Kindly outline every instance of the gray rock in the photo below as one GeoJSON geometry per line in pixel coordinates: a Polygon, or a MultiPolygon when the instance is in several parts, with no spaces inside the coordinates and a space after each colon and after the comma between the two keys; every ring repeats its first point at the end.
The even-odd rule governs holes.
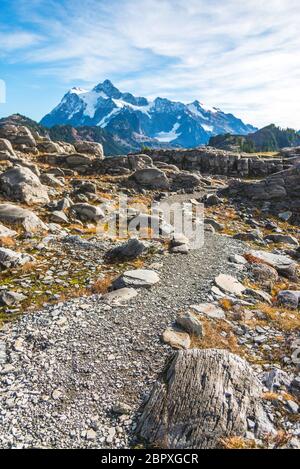
{"type": "Polygon", "coordinates": [[[49,174],[45,173],[41,175],[41,179],[42,183],[48,186],[56,188],[59,187],[64,187],[64,183],[52,174],[49,174]]]}
{"type": "Polygon", "coordinates": [[[287,221],[293,216],[293,212],[289,211],[284,211],[286,212],[282,212],[278,214],[278,216],[281,220],[286,221],[287,221]]]}
{"type": "Polygon", "coordinates": [[[76,150],[78,153],[89,154],[93,155],[100,159],[104,159],[104,153],[102,144],[96,142],[84,141],[78,141],[73,143],[76,150]]]}
{"type": "Polygon", "coordinates": [[[209,206],[207,207],[218,205],[222,203],[222,199],[215,194],[208,194],[204,200],[204,202],[205,206],[209,206]]]}
{"type": "Polygon", "coordinates": [[[288,410],[293,414],[298,414],[299,410],[299,406],[298,405],[295,401],[290,400],[289,399],[286,403],[288,410]]]}
{"type": "Polygon", "coordinates": [[[0,265],[1,267],[6,269],[7,268],[15,267],[24,265],[25,263],[33,261],[33,257],[27,254],[23,254],[12,250],[7,248],[4,248],[0,247],[0,265]]]}
{"type": "Polygon", "coordinates": [[[198,337],[203,337],[204,335],[203,327],[201,321],[192,313],[188,311],[178,315],[176,319],[176,323],[184,329],[185,331],[198,337]]]}
{"type": "Polygon", "coordinates": [[[105,257],[108,261],[113,262],[119,262],[136,259],[146,251],[147,251],[148,247],[145,243],[135,238],[132,238],[124,243],[111,249],[106,253],[105,257]]]}
{"type": "Polygon", "coordinates": [[[150,189],[160,189],[164,190],[169,189],[170,184],[167,177],[165,173],[157,168],[143,168],[145,169],[140,169],[136,171],[133,175],[134,180],[140,185],[150,189]]]}
{"type": "Polygon", "coordinates": [[[50,220],[54,223],[59,223],[57,224],[65,223],[69,223],[69,220],[66,214],[62,211],[56,211],[58,210],[54,211],[53,211],[50,216],[50,220]]]}
{"type": "Polygon", "coordinates": [[[263,407],[261,398],[262,392],[262,387],[249,364],[243,359],[224,350],[207,349],[203,350],[192,349],[177,352],[169,362],[163,373],[153,388],[150,396],[145,405],[137,427],[137,433],[142,440],[151,445],[175,449],[207,449],[220,447],[220,440],[232,435],[244,437],[248,427],[247,420],[250,416],[256,423],[254,431],[256,437],[261,437],[268,433],[274,433],[274,429],[263,407]]]}
{"type": "Polygon", "coordinates": [[[70,208],[70,212],[81,220],[84,221],[92,221],[96,222],[102,219],[105,215],[101,208],[87,203],[77,203],[79,204],[75,204],[70,208]]]}
{"type": "Polygon", "coordinates": [[[0,160],[8,158],[12,156],[12,157],[16,157],[16,155],[11,144],[9,140],[1,138],[0,139],[0,160]]]}
{"type": "Polygon", "coordinates": [[[185,245],[189,243],[189,240],[184,234],[175,232],[171,240],[171,245],[175,247],[185,245]]]}
{"type": "Polygon", "coordinates": [[[244,294],[252,297],[258,300],[259,301],[267,302],[268,304],[272,304],[272,296],[270,295],[266,292],[262,290],[258,289],[246,288],[246,291],[245,289],[244,294]]]}
{"type": "Polygon", "coordinates": [[[240,295],[245,291],[246,287],[245,287],[235,278],[229,275],[225,274],[220,274],[215,278],[215,282],[218,287],[222,290],[228,293],[236,295],[240,295]]]}
{"type": "Polygon", "coordinates": [[[183,244],[181,245],[172,247],[171,249],[171,253],[176,254],[188,254],[189,250],[189,246],[187,244],[183,244]]]}
{"type": "Polygon", "coordinates": [[[141,154],[131,155],[129,153],[128,158],[128,162],[131,170],[136,171],[136,170],[148,168],[153,166],[153,161],[151,157],[145,154],[141,154]]]}
{"type": "Polygon", "coordinates": [[[219,307],[211,303],[202,303],[195,305],[191,305],[190,308],[200,314],[203,315],[207,316],[213,319],[225,319],[225,314],[223,310],[219,307]]]}
{"type": "Polygon", "coordinates": [[[243,241],[257,241],[262,240],[262,235],[256,231],[252,231],[254,232],[244,232],[238,233],[233,236],[234,239],[237,239],[243,241]]]}
{"type": "Polygon", "coordinates": [[[247,260],[242,256],[238,254],[234,254],[229,256],[229,261],[233,263],[244,265],[247,264],[247,260]]]}
{"type": "Polygon", "coordinates": [[[288,308],[293,309],[297,309],[299,305],[300,293],[300,291],[284,290],[283,290],[278,293],[277,300],[279,304],[288,308]]]}
{"type": "Polygon", "coordinates": [[[133,288],[120,288],[122,289],[115,290],[110,292],[103,295],[103,301],[108,304],[111,305],[119,305],[125,303],[129,301],[133,298],[137,296],[137,291],[133,288]]]}
{"type": "Polygon", "coordinates": [[[204,220],[204,224],[210,225],[217,231],[221,231],[224,227],[225,226],[215,220],[211,218],[205,218],[204,220]]]}
{"type": "Polygon", "coordinates": [[[17,236],[17,232],[13,230],[12,230],[1,224],[0,225],[0,238],[5,237],[15,237],[17,236]]]}
{"type": "Polygon", "coordinates": [[[42,185],[39,179],[30,169],[23,167],[14,167],[1,174],[0,179],[0,190],[9,199],[27,203],[27,204],[38,203],[48,203],[49,199],[46,187],[42,185]]]}
{"type": "Polygon", "coordinates": [[[16,226],[21,226],[28,232],[35,232],[46,231],[48,228],[36,214],[28,209],[24,209],[16,205],[10,204],[0,204],[0,221],[6,223],[16,226]]]}
{"type": "Polygon", "coordinates": [[[20,293],[15,292],[11,291],[3,291],[5,292],[0,292],[0,303],[1,305],[12,306],[16,305],[23,301],[26,297],[26,296],[20,293]]]}
{"type": "Polygon", "coordinates": [[[76,168],[81,166],[90,165],[92,162],[94,158],[93,156],[89,155],[82,154],[78,153],[79,154],[75,154],[67,156],[66,160],[66,164],[70,167],[72,168],[76,168]]]}
{"type": "Polygon", "coordinates": [[[189,334],[178,329],[169,327],[163,332],[162,337],[163,342],[169,345],[173,348],[177,350],[184,349],[189,349],[191,344],[191,340],[189,334]]]}
{"type": "Polygon", "coordinates": [[[157,273],[153,271],[144,269],[137,269],[135,270],[127,271],[118,278],[113,282],[113,288],[118,289],[127,287],[131,288],[149,288],[159,282],[159,277],[157,273]]]}
{"type": "Polygon", "coordinates": [[[266,236],[265,235],[264,239],[270,241],[274,243],[281,243],[290,244],[295,246],[299,246],[299,244],[296,238],[290,235],[278,234],[270,234],[266,236]]]}
{"type": "Polygon", "coordinates": [[[255,257],[261,260],[275,268],[279,274],[284,276],[292,280],[297,280],[296,269],[297,265],[289,256],[281,254],[276,254],[266,251],[254,251],[256,250],[250,252],[255,257]]]}

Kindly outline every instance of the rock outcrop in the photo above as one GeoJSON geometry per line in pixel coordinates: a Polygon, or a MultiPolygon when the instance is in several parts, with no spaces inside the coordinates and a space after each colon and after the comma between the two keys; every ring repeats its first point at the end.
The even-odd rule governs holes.
{"type": "Polygon", "coordinates": [[[173,449],[202,449],[217,448],[221,446],[222,439],[231,436],[245,437],[250,427],[256,437],[260,437],[267,433],[272,432],[272,425],[268,418],[261,401],[262,385],[256,377],[250,365],[243,359],[224,350],[207,349],[203,350],[192,349],[175,353],[160,378],[156,383],[144,408],[137,429],[137,433],[141,439],[152,445],[162,448],[173,449]]]}

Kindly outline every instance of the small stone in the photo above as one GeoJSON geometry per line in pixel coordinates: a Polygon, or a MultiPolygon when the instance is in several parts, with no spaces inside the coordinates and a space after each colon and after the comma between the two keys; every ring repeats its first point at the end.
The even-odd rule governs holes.
{"type": "Polygon", "coordinates": [[[92,429],[90,429],[86,431],[86,440],[89,441],[94,441],[96,439],[97,435],[97,433],[92,429]]]}
{"type": "Polygon", "coordinates": [[[176,349],[186,349],[190,348],[191,342],[189,334],[169,327],[164,332],[162,336],[162,340],[173,348],[176,349]]]}

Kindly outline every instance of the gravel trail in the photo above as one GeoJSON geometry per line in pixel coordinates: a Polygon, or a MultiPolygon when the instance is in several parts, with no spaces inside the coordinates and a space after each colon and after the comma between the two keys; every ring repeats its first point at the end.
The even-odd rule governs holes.
{"type": "Polygon", "coordinates": [[[154,255],[151,261],[162,265],[156,266],[161,282],[149,290],[139,290],[138,296],[132,299],[125,307],[106,306],[98,295],[80,298],[53,306],[49,306],[37,313],[25,315],[19,320],[6,326],[0,332],[0,393],[0,447],[94,448],[127,447],[135,425],[133,417],[143,398],[150,389],[171,349],[160,341],[160,337],[166,326],[174,320],[177,313],[192,304],[210,299],[210,289],[216,274],[230,272],[233,268],[228,261],[228,255],[244,251],[243,244],[226,236],[212,235],[208,233],[203,247],[186,255],[154,255]],[[128,404],[128,415],[116,415],[111,408],[118,403],[128,404]]]}

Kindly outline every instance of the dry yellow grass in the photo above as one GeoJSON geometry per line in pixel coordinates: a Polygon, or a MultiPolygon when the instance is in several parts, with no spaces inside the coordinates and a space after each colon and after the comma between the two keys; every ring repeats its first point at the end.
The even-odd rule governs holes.
{"type": "Polygon", "coordinates": [[[238,345],[236,337],[234,333],[232,332],[231,327],[226,321],[222,320],[217,320],[211,321],[209,318],[201,318],[201,322],[203,326],[205,334],[203,338],[201,338],[194,336],[191,337],[192,341],[192,348],[206,349],[210,348],[221,349],[225,349],[238,354],[243,357],[244,355],[243,349],[238,345]]]}
{"type": "Polygon", "coordinates": [[[259,303],[254,307],[263,312],[266,316],[268,321],[273,322],[275,326],[284,331],[289,331],[294,330],[300,328],[300,316],[297,310],[296,312],[283,307],[272,306],[264,303],[259,303]]]}
{"type": "Polygon", "coordinates": [[[231,310],[233,305],[232,301],[228,298],[221,298],[219,301],[219,303],[223,310],[228,311],[230,311],[231,310]]]}
{"type": "Polygon", "coordinates": [[[104,294],[108,292],[110,286],[111,286],[113,279],[114,281],[115,275],[113,274],[109,274],[111,275],[108,275],[102,279],[97,279],[91,287],[91,292],[94,294],[104,294]]]}
{"type": "Polygon", "coordinates": [[[0,238],[0,247],[10,248],[15,246],[16,244],[16,242],[14,238],[6,236],[0,238]]]}
{"type": "Polygon", "coordinates": [[[29,262],[25,263],[22,267],[21,265],[21,272],[24,273],[34,272],[36,268],[36,263],[34,262],[29,262]]]}
{"type": "Polygon", "coordinates": [[[246,439],[238,436],[232,436],[225,438],[221,439],[221,445],[223,449],[256,449],[257,447],[255,440],[246,439]]]}

